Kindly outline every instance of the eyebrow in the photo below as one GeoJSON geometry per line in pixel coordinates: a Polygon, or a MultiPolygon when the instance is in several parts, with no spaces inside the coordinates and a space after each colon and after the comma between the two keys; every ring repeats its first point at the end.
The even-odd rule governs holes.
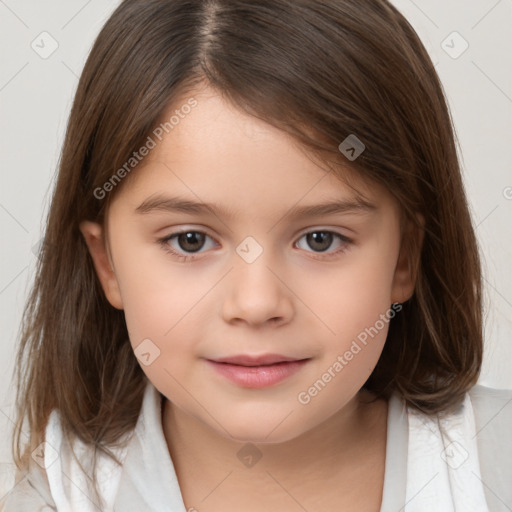
{"type": "MultiPolygon", "coordinates": [[[[237,212],[227,209],[216,204],[192,201],[188,199],[175,196],[170,197],[161,195],[153,195],[142,202],[134,211],[141,214],[151,213],[156,211],[175,212],[179,212],[189,214],[212,214],[216,216],[222,216],[226,218],[232,218],[237,216],[237,212]]],[[[359,197],[348,200],[337,199],[322,203],[304,206],[296,206],[290,209],[285,216],[295,218],[316,217],[335,214],[358,213],[368,213],[376,210],[377,206],[359,197]]]]}

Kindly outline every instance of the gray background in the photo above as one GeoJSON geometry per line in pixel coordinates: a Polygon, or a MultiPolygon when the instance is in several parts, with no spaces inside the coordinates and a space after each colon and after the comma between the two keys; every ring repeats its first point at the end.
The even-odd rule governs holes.
{"type": "MultiPolygon", "coordinates": [[[[68,115],[78,78],[92,43],[104,22],[119,2],[108,0],[51,0],[44,2],[33,0],[0,0],[1,65],[0,70],[0,151],[1,171],[0,204],[1,257],[0,274],[0,312],[2,341],[0,345],[0,431],[6,435],[0,436],[0,497],[11,487],[13,467],[10,451],[10,432],[14,392],[10,382],[21,312],[33,274],[35,259],[33,249],[42,237],[42,220],[46,214],[49,192],[53,183],[68,115]]],[[[401,10],[415,28],[427,47],[446,90],[458,136],[465,180],[484,261],[486,291],[486,353],[480,383],[493,387],[512,388],[512,346],[510,338],[512,313],[512,280],[510,266],[512,259],[512,139],[512,30],[512,0],[394,0],[394,4],[401,10]]]]}

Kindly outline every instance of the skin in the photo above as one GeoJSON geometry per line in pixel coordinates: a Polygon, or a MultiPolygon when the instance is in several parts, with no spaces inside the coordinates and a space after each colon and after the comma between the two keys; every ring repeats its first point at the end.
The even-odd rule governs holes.
{"type": "MultiPolygon", "coordinates": [[[[299,218],[288,215],[293,207],[318,204],[329,199],[354,200],[354,190],[317,164],[287,134],[236,109],[207,87],[193,93],[199,104],[157,145],[115,193],[106,217],[106,227],[86,220],[80,226],[105,293],[112,306],[124,310],[132,348],[148,338],[161,354],[142,370],[166,399],[161,420],[187,509],[261,511],[270,508],[280,510],[378,510],[381,502],[385,457],[387,402],[379,400],[369,404],[369,393],[360,390],[379,359],[387,334],[387,323],[308,404],[299,403],[298,394],[307,390],[344,354],[362,331],[371,326],[395,303],[407,300],[414,291],[407,254],[402,249],[398,207],[385,189],[365,183],[346,166],[339,170],[376,209],[299,218]],[[205,360],[239,354],[259,355],[267,353],[311,359],[299,372],[270,388],[252,389],[237,386],[211,369],[205,360]],[[232,216],[164,211],[136,212],[136,207],[156,194],[182,196],[197,202],[216,203],[231,212],[232,216]],[[183,228],[208,235],[195,254],[176,238],[167,242],[176,252],[196,258],[186,262],[167,252],[159,240],[183,228]],[[317,231],[337,233],[351,239],[344,243],[335,237],[324,253],[305,234],[317,231]],[[235,250],[250,235],[264,251],[250,264],[235,250]],[[263,456],[252,468],[244,467],[236,453],[247,443],[263,456]]],[[[176,104],[163,117],[168,119],[176,104]]]]}

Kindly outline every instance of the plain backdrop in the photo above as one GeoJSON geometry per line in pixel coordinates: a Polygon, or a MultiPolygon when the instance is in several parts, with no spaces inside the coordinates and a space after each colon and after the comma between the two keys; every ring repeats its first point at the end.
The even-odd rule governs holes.
{"type": "MultiPolygon", "coordinates": [[[[0,316],[1,322],[0,369],[0,497],[11,487],[13,470],[10,448],[14,391],[10,383],[21,313],[33,275],[36,255],[34,250],[42,236],[42,222],[45,216],[70,107],[80,73],[93,41],[103,24],[119,2],[110,0],[0,0],[0,40],[1,44],[0,91],[0,150],[1,172],[0,199],[1,260],[0,271],[0,316]]],[[[483,258],[486,288],[486,339],[484,364],[480,383],[491,387],[512,388],[512,345],[510,336],[512,324],[512,229],[512,30],[512,0],[393,0],[395,4],[412,24],[424,41],[443,83],[457,131],[466,186],[483,258]]]]}

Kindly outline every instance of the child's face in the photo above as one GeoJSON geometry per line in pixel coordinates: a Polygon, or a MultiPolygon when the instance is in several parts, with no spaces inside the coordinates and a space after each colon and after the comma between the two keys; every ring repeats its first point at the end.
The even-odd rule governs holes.
{"type": "MultiPolygon", "coordinates": [[[[294,216],[292,209],[334,201],[357,203],[353,190],[314,164],[284,133],[235,109],[210,90],[195,94],[198,104],[162,139],[139,166],[135,168],[111,204],[107,218],[111,268],[102,246],[100,226],[86,221],[81,225],[106,295],[115,308],[123,308],[132,345],[149,380],[175,405],[224,436],[244,441],[277,442],[292,439],[318,425],[349,404],[375,367],[384,345],[390,318],[400,313],[390,309],[392,303],[405,301],[413,292],[405,255],[400,255],[399,213],[389,194],[382,189],[354,181],[374,208],[351,208],[332,214],[294,216]],[[284,379],[277,381],[274,370],[234,368],[240,380],[232,380],[216,369],[228,366],[209,361],[239,355],[261,356],[269,353],[307,362],[284,367],[284,379]],[[187,202],[217,204],[221,212],[188,213],[166,209],[165,198],[178,197],[187,202]],[[164,242],[159,241],[181,230],[192,234],[164,242]],[[166,246],[193,259],[185,261],[167,251],[166,246]],[[160,207],[152,209],[150,202],[158,199],[160,207]],[[137,210],[144,202],[149,207],[137,210]]],[[[168,112],[167,120],[187,98],[168,112]]]]}

